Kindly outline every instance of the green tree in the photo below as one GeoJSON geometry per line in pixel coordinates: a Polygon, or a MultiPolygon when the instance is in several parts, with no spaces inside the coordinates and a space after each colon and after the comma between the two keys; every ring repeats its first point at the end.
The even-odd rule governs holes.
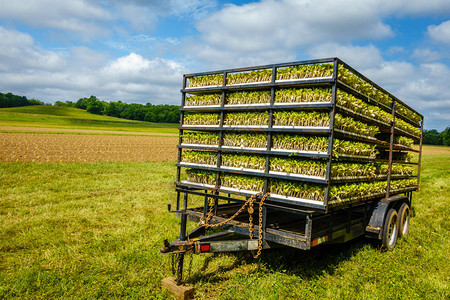
{"type": "Polygon", "coordinates": [[[95,114],[102,114],[102,113],[104,110],[104,105],[102,101],[98,100],[95,96],[91,96],[88,100],[88,105],[87,103],[86,111],[95,114]]]}
{"type": "Polygon", "coordinates": [[[450,127],[448,127],[441,133],[442,135],[443,141],[443,145],[450,146],[450,127]]]}

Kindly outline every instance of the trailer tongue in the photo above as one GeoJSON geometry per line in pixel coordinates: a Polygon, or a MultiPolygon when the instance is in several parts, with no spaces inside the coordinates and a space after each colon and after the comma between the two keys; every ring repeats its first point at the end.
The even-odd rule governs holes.
{"type": "Polygon", "coordinates": [[[265,249],[285,246],[305,250],[326,243],[342,243],[363,235],[380,240],[382,247],[390,250],[395,246],[397,237],[408,234],[412,193],[419,187],[423,116],[337,58],[324,59],[183,75],[183,83],[176,185],[177,197],[174,213],[181,219],[180,236],[172,242],[165,241],[160,253],[176,255],[177,284],[182,284],[184,255],[188,253],[197,254],[211,252],[252,251],[255,258],[265,249]],[[186,232],[187,221],[197,222],[199,226],[191,232],[186,232]],[[413,141],[419,141],[419,150],[414,150],[411,146],[413,141]],[[411,153],[418,153],[417,161],[411,161],[411,153]],[[217,228],[212,234],[210,228],[217,228]]]}

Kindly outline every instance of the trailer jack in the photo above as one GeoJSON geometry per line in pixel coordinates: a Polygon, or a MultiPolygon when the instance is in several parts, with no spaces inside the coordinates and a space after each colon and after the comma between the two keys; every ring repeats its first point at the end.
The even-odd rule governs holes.
{"type": "MultiPolygon", "coordinates": [[[[166,240],[164,240],[164,246],[160,249],[160,253],[165,254],[172,254],[174,259],[173,271],[176,271],[177,278],[176,281],[179,286],[183,283],[183,266],[185,254],[193,254],[208,253],[258,250],[259,246],[258,240],[254,239],[235,239],[233,240],[227,239],[236,233],[232,231],[227,231],[196,237],[202,233],[202,231],[199,227],[187,235],[188,239],[183,241],[178,239],[170,243],[166,240]]],[[[273,244],[271,245],[264,240],[262,243],[262,249],[273,248],[273,244]]]]}

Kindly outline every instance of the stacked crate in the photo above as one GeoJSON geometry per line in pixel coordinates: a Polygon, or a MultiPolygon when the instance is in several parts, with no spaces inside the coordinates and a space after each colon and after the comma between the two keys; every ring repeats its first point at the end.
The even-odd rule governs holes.
{"type": "Polygon", "coordinates": [[[417,189],[420,169],[420,151],[412,150],[412,142],[420,140],[424,117],[337,58],[324,59],[184,75],[183,81],[177,180],[178,188],[212,190],[229,194],[249,196],[259,192],[271,192],[268,201],[322,210],[326,210],[380,197],[409,192],[417,189]],[[419,162],[411,162],[412,152],[419,152],[419,162]],[[181,167],[186,169],[187,179],[181,180],[181,167]]]}

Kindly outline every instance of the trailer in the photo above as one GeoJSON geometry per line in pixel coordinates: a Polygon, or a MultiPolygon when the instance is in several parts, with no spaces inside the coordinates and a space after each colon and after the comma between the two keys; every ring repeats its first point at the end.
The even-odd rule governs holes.
{"type": "Polygon", "coordinates": [[[397,238],[408,235],[413,192],[419,187],[422,144],[423,116],[337,57],[183,75],[183,80],[176,181],[177,196],[174,210],[170,204],[167,209],[181,219],[179,237],[170,243],[166,239],[160,253],[176,255],[177,284],[182,284],[184,255],[214,252],[249,251],[257,258],[264,249],[288,246],[306,251],[321,244],[343,243],[361,236],[377,239],[383,248],[391,250],[395,247],[397,238]],[[188,233],[187,221],[197,222],[200,226],[188,233]],[[419,142],[419,150],[412,149],[412,142],[419,142]]]}

